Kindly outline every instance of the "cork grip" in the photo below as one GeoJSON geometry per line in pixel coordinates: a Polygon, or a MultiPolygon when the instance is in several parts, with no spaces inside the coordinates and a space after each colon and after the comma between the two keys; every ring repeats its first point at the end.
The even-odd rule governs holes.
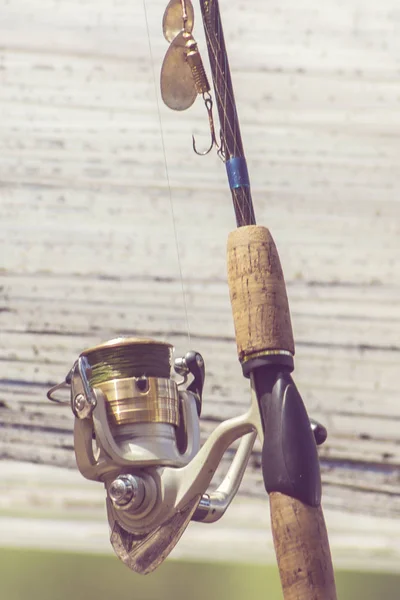
{"type": "Polygon", "coordinates": [[[228,281],[235,329],[239,360],[243,362],[250,357],[258,354],[280,350],[290,351],[294,355],[294,344],[288,302],[283,274],[277,250],[269,230],[261,226],[245,226],[237,229],[229,234],[227,255],[228,267],[228,281]]]}
{"type": "Polygon", "coordinates": [[[334,577],[327,533],[321,506],[313,507],[303,503],[298,500],[277,492],[273,492],[269,495],[273,537],[283,591],[284,600],[336,600],[336,593],[334,577]]]}

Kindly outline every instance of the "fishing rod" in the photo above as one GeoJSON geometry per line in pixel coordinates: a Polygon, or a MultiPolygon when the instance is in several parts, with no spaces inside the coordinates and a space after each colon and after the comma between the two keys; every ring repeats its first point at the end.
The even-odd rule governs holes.
{"type": "Polygon", "coordinates": [[[327,532],[321,505],[321,479],[316,445],[304,404],[291,376],[294,366],[295,349],[284,277],[275,243],[268,229],[256,225],[249,178],[243,148],[220,15],[218,0],[199,0],[200,4],[221,128],[221,137],[226,159],[225,163],[238,227],[228,238],[228,280],[238,353],[244,376],[249,378],[255,391],[263,428],[262,468],[265,488],[269,495],[272,529],[275,548],[285,600],[296,599],[336,599],[335,582],[327,532]]]}
{"type": "Polygon", "coordinates": [[[226,167],[238,227],[228,237],[228,278],[238,353],[244,376],[250,379],[251,403],[245,414],[220,423],[200,448],[200,421],[205,373],[204,359],[197,351],[189,351],[183,356],[174,356],[171,344],[145,338],[117,338],[82,352],[63,381],[48,391],[49,400],[63,402],[58,392],[66,387],[70,393],[70,405],[75,418],[74,445],[78,469],[87,479],[102,482],[106,490],[106,503],[111,543],[118,557],[132,570],[144,574],[151,572],[166,558],[192,520],[210,523],[221,518],[238,490],[257,436],[262,440],[262,469],[265,487],[270,499],[272,530],[285,600],[335,600],[336,593],[328,540],[321,505],[321,483],[316,445],[326,440],[326,428],[309,418],[292,378],[294,347],[286,289],[278,254],[270,232],[265,227],[257,226],[217,0],[200,0],[220,126],[220,140],[216,136],[211,90],[197,44],[193,36],[194,10],[190,0],[170,0],[165,12],[162,25],[164,36],[169,44],[161,70],[161,94],[166,105],[175,110],[186,110],[201,94],[207,111],[211,140],[209,147],[201,153],[193,137],[193,149],[198,154],[208,154],[215,146],[226,167]],[[210,492],[209,485],[225,452],[232,443],[241,439],[227,474],[216,490],[210,492]]]}

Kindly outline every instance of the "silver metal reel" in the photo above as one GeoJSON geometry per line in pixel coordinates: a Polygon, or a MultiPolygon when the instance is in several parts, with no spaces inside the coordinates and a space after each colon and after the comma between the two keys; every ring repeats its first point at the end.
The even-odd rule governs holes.
{"type": "MultiPolygon", "coordinates": [[[[87,479],[103,482],[107,492],[106,505],[111,534],[111,542],[117,555],[133,570],[140,573],[147,573],[155,569],[166,557],[176,544],[191,520],[213,522],[221,518],[238,490],[257,435],[261,430],[259,413],[254,393],[250,409],[246,414],[220,423],[200,449],[199,417],[204,376],[204,362],[200,354],[191,352],[176,360],[176,371],[184,377],[179,386],[173,379],[141,375],[117,378],[96,382],[94,373],[99,366],[92,361],[93,350],[82,353],[67,376],[67,381],[53,388],[48,395],[53,401],[60,387],[69,385],[71,393],[71,408],[75,416],[74,437],[75,452],[78,468],[87,479]],[[216,491],[206,492],[226,449],[240,437],[240,443],[227,474],[216,491]],[[194,379],[186,389],[181,389],[190,376],[194,379]]],[[[111,349],[131,351],[145,342],[132,339],[118,339],[96,348],[96,356],[111,349]]],[[[146,351],[158,343],[146,339],[146,351]]]]}

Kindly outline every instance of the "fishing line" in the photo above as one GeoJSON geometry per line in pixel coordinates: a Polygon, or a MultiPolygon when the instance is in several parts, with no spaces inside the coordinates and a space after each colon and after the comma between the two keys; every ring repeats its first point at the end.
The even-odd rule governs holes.
{"type": "Polygon", "coordinates": [[[183,279],[183,275],[182,266],[179,248],[179,242],[176,223],[175,214],[172,196],[172,191],[170,182],[168,166],[166,154],[165,139],[161,115],[156,76],[155,72],[148,17],[147,13],[146,0],[143,0],[143,4],[149,49],[152,71],[154,88],[156,100],[162,148],[165,170],[165,174],[168,187],[168,193],[170,205],[173,227],[177,256],[179,273],[180,277],[183,302],[188,339],[190,345],[191,339],[188,312],[185,289],[183,279]]]}

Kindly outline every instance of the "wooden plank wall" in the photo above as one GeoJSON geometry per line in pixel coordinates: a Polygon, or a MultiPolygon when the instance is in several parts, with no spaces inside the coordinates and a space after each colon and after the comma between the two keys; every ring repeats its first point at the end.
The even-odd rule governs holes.
{"type": "MultiPolygon", "coordinates": [[[[142,3],[135,0],[11,0],[0,4],[0,399],[0,457],[6,459],[36,462],[74,468],[71,413],[46,401],[45,392],[52,383],[60,382],[82,349],[120,334],[141,334],[171,341],[180,353],[192,347],[203,353],[207,366],[203,433],[207,433],[220,420],[244,410],[249,398],[247,382],[242,379],[236,356],[225,271],[225,244],[234,220],[223,166],[215,154],[200,159],[191,151],[191,132],[196,132],[199,146],[208,142],[206,111],[200,98],[187,113],[172,113],[159,102],[158,73],[167,45],[160,28],[165,2],[146,0],[147,18],[142,3]]],[[[225,32],[259,223],[269,226],[277,242],[287,282],[297,348],[296,380],[311,414],[328,426],[330,439],[321,450],[325,507],[395,517],[400,515],[400,399],[398,379],[400,352],[399,183],[400,125],[400,13],[397,0],[338,0],[322,3],[315,0],[255,1],[251,4],[233,0],[222,5],[225,32]]],[[[244,494],[263,495],[257,447],[243,489],[244,494]]],[[[198,6],[196,36],[206,58],[198,6]]]]}

